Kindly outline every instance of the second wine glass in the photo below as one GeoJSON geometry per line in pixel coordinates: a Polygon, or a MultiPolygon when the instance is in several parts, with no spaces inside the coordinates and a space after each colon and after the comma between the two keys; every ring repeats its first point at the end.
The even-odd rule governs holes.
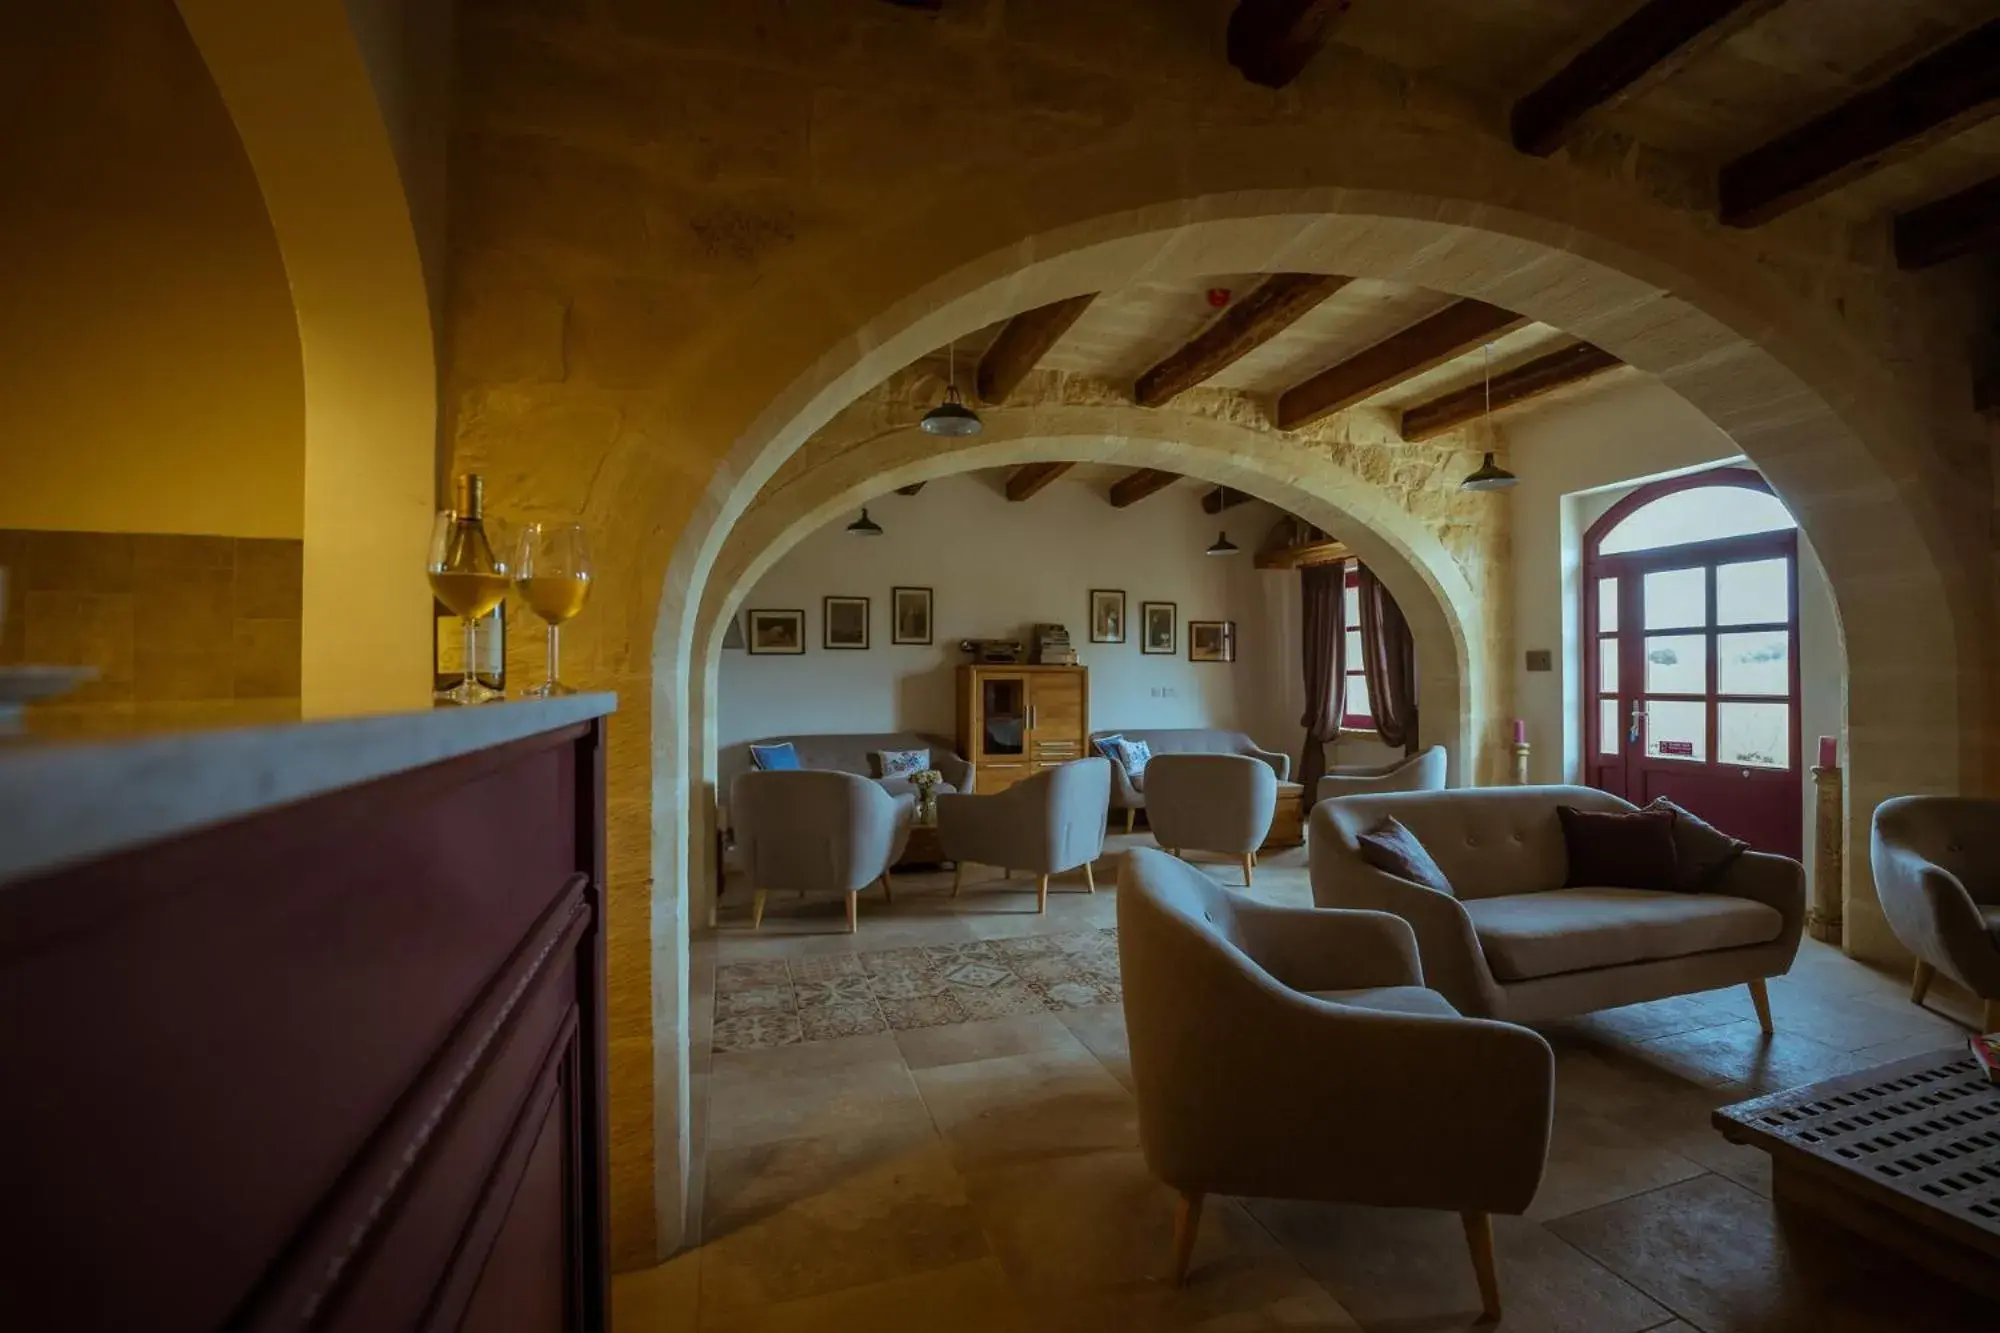
{"type": "Polygon", "coordinates": [[[559,680],[559,627],[581,611],[588,596],[591,580],[590,562],[583,527],[575,523],[529,523],[522,528],[513,572],[516,590],[529,608],[547,624],[547,660],[545,681],[525,691],[526,697],[547,698],[575,692],[559,680]]]}

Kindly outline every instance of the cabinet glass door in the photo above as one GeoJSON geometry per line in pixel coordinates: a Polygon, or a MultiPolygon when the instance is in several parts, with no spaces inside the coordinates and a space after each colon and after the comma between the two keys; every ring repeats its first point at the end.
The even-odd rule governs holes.
{"type": "Polygon", "coordinates": [[[1025,676],[988,676],[980,679],[981,755],[991,757],[1019,757],[1026,755],[1027,739],[1028,687],[1025,676]]]}

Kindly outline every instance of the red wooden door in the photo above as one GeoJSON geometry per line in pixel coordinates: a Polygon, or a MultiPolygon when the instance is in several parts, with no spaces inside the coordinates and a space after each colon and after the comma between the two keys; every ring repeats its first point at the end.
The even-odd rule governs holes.
{"type": "Polygon", "coordinates": [[[1796,529],[1788,529],[1607,554],[1590,549],[1585,576],[1585,775],[1588,783],[1641,805],[1662,795],[1759,849],[1796,857],[1803,851],[1796,529]]]}

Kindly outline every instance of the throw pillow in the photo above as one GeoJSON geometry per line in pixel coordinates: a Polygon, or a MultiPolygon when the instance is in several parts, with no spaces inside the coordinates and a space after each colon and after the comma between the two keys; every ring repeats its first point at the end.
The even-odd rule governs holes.
{"type": "Polygon", "coordinates": [[[1357,838],[1362,857],[1370,865],[1385,872],[1449,895],[1455,894],[1450,882],[1414,833],[1394,818],[1385,816],[1380,825],[1357,838]]]}
{"type": "Polygon", "coordinates": [[[1669,811],[1674,815],[1673,833],[1678,865],[1675,887],[1682,892],[1705,892],[1749,847],[1748,843],[1725,833],[1665,797],[1657,797],[1644,809],[1669,811]]]}
{"type": "Polygon", "coordinates": [[[762,771],[795,771],[802,768],[794,745],[791,741],[768,745],[751,745],[749,749],[751,763],[754,769],[762,771]]]}
{"type": "Polygon", "coordinates": [[[925,749],[876,751],[869,754],[871,765],[875,771],[874,776],[880,779],[908,778],[914,774],[930,768],[930,750],[925,749]]]}
{"type": "Polygon", "coordinates": [[[1121,734],[1109,734],[1094,738],[1092,742],[1093,746],[1101,756],[1114,761],[1117,761],[1116,748],[1124,741],[1121,734]]]}
{"type": "Polygon", "coordinates": [[[1116,746],[1117,758],[1130,777],[1134,779],[1142,778],[1152,755],[1149,744],[1143,740],[1131,740],[1120,738],[1116,746]]]}
{"type": "Polygon", "coordinates": [[[1631,812],[1587,812],[1561,805],[1557,807],[1569,860],[1565,887],[1622,888],[1668,891],[1677,887],[1678,862],[1673,830],[1675,815],[1666,809],[1631,812]]]}

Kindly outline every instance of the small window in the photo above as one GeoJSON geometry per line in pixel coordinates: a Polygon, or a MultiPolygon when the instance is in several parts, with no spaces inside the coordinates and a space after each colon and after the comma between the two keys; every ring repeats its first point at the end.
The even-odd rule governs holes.
{"type": "Polygon", "coordinates": [[[1346,689],[1341,729],[1356,731],[1373,731],[1375,726],[1364,666],[1363,642],[1360,625],[1359,578],[1357,563],[1348,562],[1344,582],[1345,665],[1346,689]]]}
{"type": "Polygon", "coordinates": [[[1736,485],[1700,486],[1670,493],[1635,509],[1600,539],[1599,554],[1610,555],[1792,529],[1797,525],[1780,501],[1769,492],[1736,485]]]}

